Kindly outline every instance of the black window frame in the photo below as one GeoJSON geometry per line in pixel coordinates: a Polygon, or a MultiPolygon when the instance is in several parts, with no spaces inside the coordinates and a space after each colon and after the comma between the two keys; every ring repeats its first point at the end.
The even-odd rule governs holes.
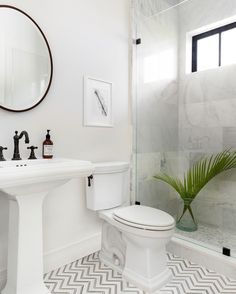
{"type": "Polygon", "coordinates": [[[196,72],[198,71],[197,67],[198,63],[197,57],[198,43],[199,40],[215,35],[219,34],[219,59],[218,64],[220,68],[221,64],[221,49],[222,45],[221,40],[221,36],[222,32],[223,32],[236,28],[236,22],[234,22],[229,24],[210,30],[205,32],[194,36],[192,38],[192,72],[196,72]]]}

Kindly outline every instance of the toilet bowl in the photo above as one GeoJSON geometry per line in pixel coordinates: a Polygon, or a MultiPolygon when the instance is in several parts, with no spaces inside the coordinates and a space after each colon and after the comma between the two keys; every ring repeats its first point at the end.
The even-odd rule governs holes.
{"type": "Polygon", "coordinates": [[[123,278],[139,288],[149,293],[153,293],[169,282],[172,276],[170,271],[167,266],[166,246],[174,232],[175,222],[172,216],[158,209],[153,208],[140,205],[127,205],[129,197],[128,185],[129,173],[129,167],[127,163],[118,162],[112,163],[96,164],[92,182],[88,180],[87,187],[87,204],[88,208],[99,212],[99,217],[103,220],[102,231],[102,248],[100,254],[100,258],[105,264],[118,271],[122,274],[123,278]]]}

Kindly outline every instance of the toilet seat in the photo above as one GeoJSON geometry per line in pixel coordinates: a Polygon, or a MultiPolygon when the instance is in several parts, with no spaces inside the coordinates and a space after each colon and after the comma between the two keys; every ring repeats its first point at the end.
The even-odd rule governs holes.
{"type": "Polygon", "coordinates": [[[175,219],[167,213],[158,209],[140,205],[134,205],[132,206],[124,207],[113,210],[113,219],[125,225],[139,229],[145,230],[158,231],[165,231],[173,229],[175,225],[175,219]]]}

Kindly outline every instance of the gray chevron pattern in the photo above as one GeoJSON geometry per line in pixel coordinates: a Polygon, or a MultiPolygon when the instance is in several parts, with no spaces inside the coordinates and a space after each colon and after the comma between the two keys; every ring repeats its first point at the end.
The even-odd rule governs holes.
{"type": "MultiPolygon", "coordinates": [[[[98,294],[120,294],[124,293],[135,294],[146,294],[122,279],[121,274],[111,269],[99,261],[98,252],[95,253],[60,268],[45,275],[45,282],[52,294],[87,294],[91,293],[98,294]]],[[[161,290],[158,294],[236,294],[236,281],[225,277],[198,265],[174,256],[168,253],[168,265],[174,276],[173,280],[161,290]]]]}

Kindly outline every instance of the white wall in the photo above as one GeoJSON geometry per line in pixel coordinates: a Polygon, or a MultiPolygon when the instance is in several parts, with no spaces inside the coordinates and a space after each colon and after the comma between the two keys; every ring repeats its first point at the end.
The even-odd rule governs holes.
{"type": "MultiPolygon", "coordinates": [[[[48,39],[52,52],[54,64],[54,75],[51,89],[45,100],[36,108],[28,112],[16,114],[0,110],[0,144],[9,148],[6,157],[10,159],[13,152],[13,137],[15,129],[21,131],[25,129],[29,132],[31,143],[40,147],[44,138],[45,133],[48,128],[52,130],[52,139],[55,145],[55,155],[60,156],[94,161],[115,160],[130,160],[131,130],[129,115],[128,82],[129,60],[128,52],[129,26],[129,0],[49,0],[32,1],[26,0],[9,1],[5,0],[0,3],[15,6],[25,11],[39,24],[48,39]],[[114,128],[86,128],[82,126],[83,84],[83,78],[84,74],[114,82],[114,128]]],[[[44,210],[44,250],[47,254],[45,258],[46,266],[45,270],[69,261],[98,248],[100,227],[96,214],[87,210],[85,204],[84,180],[74,180],[50,194],[45,201],[44,210]],[[89,242],[81,242],[87,238],[89,242]]],[[[0,194],[0,272],[6,268],[7,243],[8,202],[0,194]]],[[[21,154],[24,158],[29,154],[22,139],[20,143],[21,154]]]]}

